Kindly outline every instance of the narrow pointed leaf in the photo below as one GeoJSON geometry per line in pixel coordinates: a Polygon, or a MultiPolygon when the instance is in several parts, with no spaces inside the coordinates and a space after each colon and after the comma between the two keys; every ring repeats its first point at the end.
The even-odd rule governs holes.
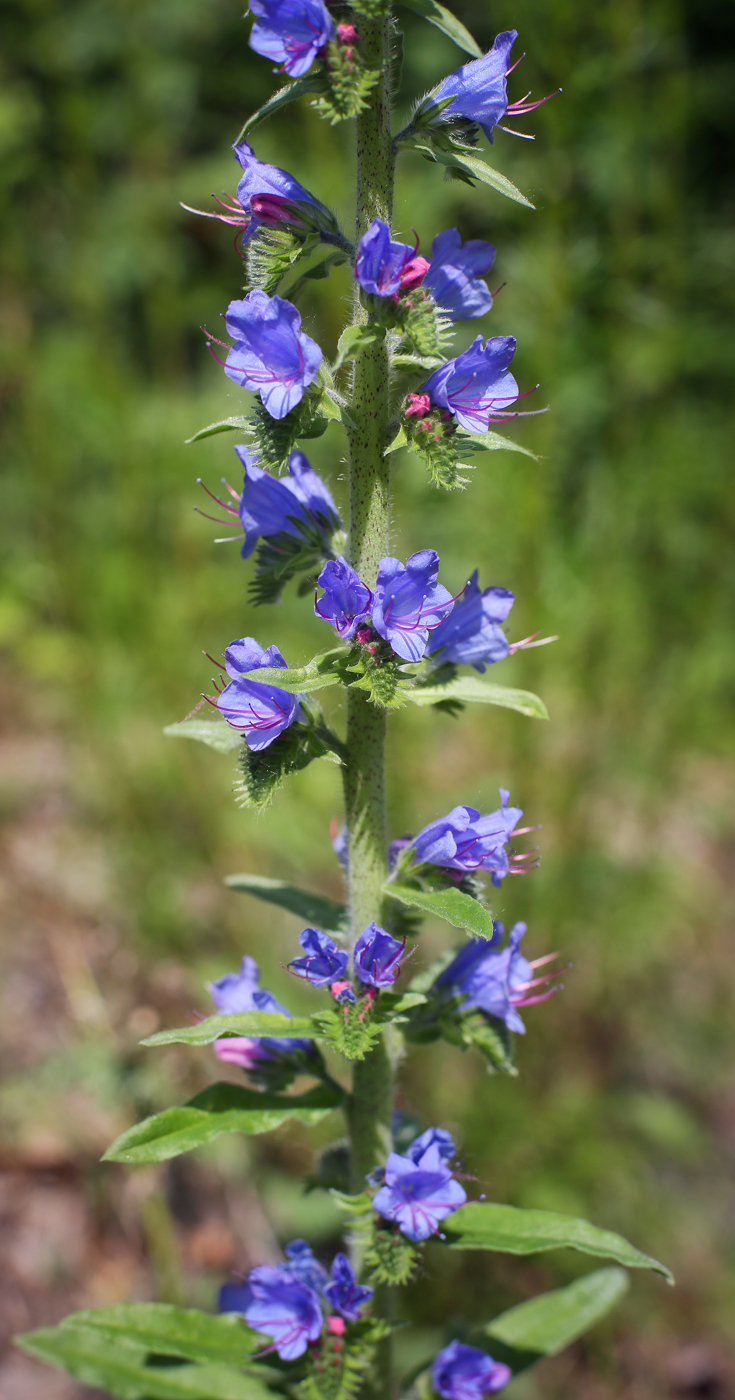
{"type": "Polygon", "coordinates": [[[384,452],[384,456],[388,455],[404,447],[408,447],[408,441],[405,430],[405,426],[401,425],[398,430],[398,432],[386,448],[384,452]]]}
{"type": "Polygon", "coordinates": [[[240,1365],[248,1355],[262,1347],[263,1335],[250,1328],[243,1319],[234,1313],[215,1315],[162,1303],[132,1303],[81,1311],[65,1318],[60,1327],[80,1327],[101,1332],[114,1340],[121,1338],[147,1352],[175,1356],[194,1361],[220,1361],[240,1365]]]}
{"type": "Polygon", "coordinates": [[[349,652],[344,648],[334,648],[327,652],[313,657],[305,666],[298,668],[263,668],[244,674],[244,678],[251,681],[276,686],[290,693],[310,693],[341,682],[341,678],[335,668],[335,663],[347,656],[349,652]]]}
{"type": "Polygon", "coordinates": [[[321,74],[313,73],[288,84],[276,92],[266,103],[247,119],[236,139],[235,145],[244,139],[260,123],[282,107],[308,94],[319,91],[324,86],[324,80],[321,74]]]}
{"type": "Polygon", "coordinates": [[[209,425],[196,433],[189,439],[185,440],[186,445],[220,433],[239,430],[245,430],[248,426],[250,420],[241,416],[224,419],[209,425]]]}
{"type": "Polygon", "coordinates": [[[146,1119],[120,1135],[104,1155],[104,1160],[138,1163],[163,1161],[194,1149],[227,1132],[237,1131],[253,1135],[271,1131],[291,1117],[310,1125],[318,1122],[342,1102],[344,1095],[332,1085],[319,1085],[302,1095],[291,1096],[260,1092],[229,1083],[218,1083],[210,1086],[185,1105],[167,1109],[146,1119]]]}
{"type": "Polygon", "coordinates": [[[408,692],[408,700],[419,705],[432,705],[447,699],[491,704],[511,709],[530,717],[548,720],[548,713],[541,699],[530,692],[503,686],[483,680],[478,676],[461,676],[441,685],[419,686],[408,692]]]}
{"type": "Polygon", "coordinates": [[[385,894],[403,903],[420,909],[466,931],[475,937],[491,939],[493,935],[493,922],[491,913],[472,897],[456,889],[424,890],[389,882],[384,887],[385,894]]]}
{"type": "Polygon", "coordinates": [[[504,449],[523,454],[535,461],[540,461],[539,456],[528,449],[496,432],[490,430],[482,434],[467,434],[470,439],[478,448],[488,450],[500,450],[504,449]]]}
{"type": "Polygon", "coordinates": [[[569,1285],[528,1300],[506,1311],[483,1328],[482,1335],[496,1359],[503,1360],[517,1373],[546,1356],[555,1355],[587,1331],[619,1302],[629,1288],[629,1278],[624,1269],[614,1266],[597,1270],[576,1280],[569,1285]],[[503,1352],[498,1351],[497,1342],[503,1343],[503,1352]]]}
{"type": "Polygon", "coordinates": [[[102,1389],[121,1400],[267,1400],[271,1393],[262,1382],[251,1374],[245,1374],[223,1363],[188,1363],[170,1366],[147,1365],[146,1354],[136,1345],[119,1339],[115,1342],[95,1329],[67,1326],[39,1330],[16,1339],[23,1350],[40,1359],[62,1367],[84,1384],[102,1389]]]}
{"type": "Polygon", "coordinates": [[[426,19],[441,30],[454,41],[456,45],[474,58],[483,57],[483,51],[470,33],[452,13],[434,0],[399,0],[405,6],[426,19]]]}
{"type": "Polygon", "coordinates": [[[144,1046],[155,1047],[176,1043],[199,1045],[209,1044],[226,1035],[280,1038],[302,1038],[312,1036],[314,1031],[310,1018],[289,1018],[275,1013],[255,1012],[213,1015],[194,1025],[160,1031],[142,1041],[144,1046]]]}
{"type": "Polygon", "coordinates": [[[570,1248],[586,1254],[610,1259],[629,1268],[648,1268],[660,1273],[672,1284],[674,1278],[666,1267],[651,1257],[641,1252],[616,1233],[596,1227],[585,1220],[542,1210],[525,1210],[506,1205],[474,1202],[461,1207],[442,1226],[451,1247],[459,1249],[488,1249],[516,1254],[532,1254],[556,1248],[570,1248]]]}
{"type": "Polygon", "coordinates": [[[315,926],[329,933],[343,933],[347,914],[346,907],[319,895],[304,891],[284,881],[254,874],[242,873],[225,877],[225,884],[234,889],[285,909],[303,920],[305,924],[315,926]]]}
{"type": "Polygon", "coordinates": [[[479,157],[463,151],[461,155],[457,150],[445,151],[437,147],[414,142],[414,148],[427,158],[450,167],[454,167],[470,177],[491,187],[504,196],[529,208],[536,208],[510,180],[492,167],[479,157]]]}
{"type": "Polygon", "coordinates": [[[243,742],[243,735],[231,728],[226,722],[192,719],[169,724],[162,732],[169,737],[181,737],[199,741],[221,753],[232,752],[239,749],[243,742]]]}

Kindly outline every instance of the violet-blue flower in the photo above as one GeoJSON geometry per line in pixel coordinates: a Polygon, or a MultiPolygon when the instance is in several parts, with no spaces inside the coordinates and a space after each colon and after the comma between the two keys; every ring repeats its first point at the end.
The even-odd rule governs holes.
{"type": "Polygon", "coordinates": [[[373,1296],[374,1291],[371,1287],[358,1284],[352,1265],[345,1254],[339,1252],[332,1263],[331,1280],[323,1289],[324,1296],[331,1308],[349,1321],[358,1321],[362,1310],[373,1296]]]}
{"type": "Polygon", "coordinates": [[[250,34],[249,45],[258,53],[282,65],[282,69],[292,77],[299,77],[307,72],[319,52],[334,34],[334,24],[322,0],[250,0],[250,9],[257,17],[250,34]]]}
{"type": "Polygon", "coordinates": [[[275,644],[263,650],[253,638],[243,638],[230,644],[225,653],[225,669],[231,679],[220,694],[216,703],[221,714],[234,729],[243,732],[247,746],[253,751],[259,751],[269,746],[283,730],[302,717],[298,697],[276,686],[244,679],[242,673],[264,668],[287,668],[287,664],[275,644]]]}
{"type": "Polygon", "coordinates": [[[260,538],[281,534],[298,536],[304,533],[300,526],[319,531],[326,545],[331,534],[340,524],[338,513],[327,487],[310,465],[304,453],[297,449],[290,453],[288,475],[278,479],[258,467],[256,455],[242,444],[234,447],[246,473],[238,510],[245,537],[241,552],[244,559],[253,552],[260,538]]]}
{"type": "MultiPolygon", "coordinates": [[[[333,231],[336,227],[335,217],[320,201],[287,171],[258,159],[247,140],[233,144],[233,152],[243,172],[237,186],[237,200],[248,221],[243,241],[248,241],[261,223],[269,225],[291,221],[312,224],[333,231]]],[[[223,216],[226,221],[233,221],[233,211],[223,216]]]]}
{"type": "Polygon", "coordinates": [[[553,960],[558,955],[550,954],[529,962],[518,949],[526,930],[526,923],[518,922],[510,931],[506,947],[501,947],[503,924],[495,923],[492,941],[472,939],[460,949],[457,955],[438,977],[434,985],[437,991],[446,995],[462,997],[462,1011],[476,1008],[504,1022],[509,1030],[523,1035],[526,1029],[516,1008],[537,1004],[547,1000],[560,989],[548,985],[558,973],[552,972],[535,977],[535,970],[553,960]]]}
{"type": "Polygon", "coordinates": [[[306,955],[293,959],[288,965],[290,970],[316,987],[328,986],[345,978],[349,960],[349,952],[339,948],[332,938],[316,928],[308,927],[299,934],[299,942],[306,955]]]}
{"type": "Polygon", "coordinates": [[[505,847],[522,814],[522,810],[508,806],[509,791],[500,788],[501,808],[493,813],[481,815],[478,809],[467,806],[458,806],[445,816],[431,823],[420,831],[411,843],[415,863],[427,863],[459,871],[470,872],[480,869],[490,871],[492,883],[498,885],[510,867],[505,847]]]}
{"type": "Polygon", "coordinates": [[[491,337],[484,343],[479,335],[468,349],[433,372],[422,387],[430,396],[431,402],[453,414],[462,428],[471,433],[485,433],[491,421],[502,421],[503,416],[518,397],[518,385],[508,368],[517,347],[514,337],[491,337]]]}
{"type": "Polygon", "coordinates": [[[317,616],[331,623],[340,638],[344,640],[353,638],[359,625],[369,616],[373,598],[372,592],[360,579],[357,573],[341,555],[335,560],[329,560],[324,566],[318,578],[318,585],[326,591],[315,603],[315,612],[317,616]]]}
{"type": "Polygon", "coordinates": [[[322,1292],[328,1280],[328,1273],[315,1256],[307,1241],[300,1239],[295,1239],[286,1245],[284,1250],[288,1262],[285,1267],[299,1282],[305,1284],[318,1294],[322,1292]]]}
{"type": "Polygon", "coordinates": [[[405,566],[397,559],[387,556],[380,561],[374,596],[372,619],[375,630],[390,643],[395,653],[407,661],[418,661],[424,655],[430,632],[452,611],[454,600],[448,590],[438,582],[439,555],[433,550],[421,550],[409,557],[405,566]]]}
{"type": "Polygon", "coordinates": [[[303,1355],[309,1343],[316,1340],[320,1335],[323,1321],[318,1295],[283,1266],[261,1265],[251,1270],[247,1282],[251,1296],[244,1313],[247,1322],[254,1329],[271,1337],[278,1355],[284,1360],[294,1360],[303,1355]]]}
{"type": "Polygon", "coordinates": [[[434,1143],[423,1154],[417,1163],[407,1157],[394,1153],[389,1154],[385,1168],[385,1182],[373,1199],[373,1205],[378,1214],[396,1223],[403,1234],[413,1241],[421,1241],[438,1232],[439,1223],[466,1202],[466,1194],[461,1184],[454,1179],[450,1170],[442,1159],[438,1145],[434,1143]]]}
{"type": "Polygon", "coordinates": [[[500,587],[490,587],[481,591],[478,584],[478,571],[475,570],[449,616],[432,633],[426,649],[428,654],[438,661],[472,665],[478,672],[484,672],[486,667],[506,657],[509,653],[509,644],[500,624],[506,619],[514,601],[514,593],[500,587]]]}
{"type": "Polygon", "coordinates": [[[432,245],[432,256],[429,268],[422,283],[431,293],[434,300],[454,321],[473,318],[486,314],[492,307],[492,295],[482,279],[491,268],[496,250],[485,240],[469,240],[463,245],[458,229],[448,229],[435,236],[432,245]]]}
{"type": "Polygon", "coordinates": [[[495,1361],[488,1353],[455,1340],[440,1352],[435,1358],[432,1369],[432,1379],[435,1390],[446,1400],[481,1400],[486,1395],[496,1392],[505,1386],[512,1377],[512,1370],[504,1363],[495,1361]]]}
{"type": "Polygon", "coordinates": [[[506,78],[509,70],[510,52],[517,36],[516,30],[502,32],[496,36],[492,49],[481,58],[470,61],[446,77],[431,95],[431,105],[453,96],[453,102],[442,111],[441,118],[445,121],[458,116],[479,124],[491,143],[493,139],[493,129],[505,114],[508,107],[506,78]]]}
{"type": "Polygon", "coordinates": [[[293,304],[278,296],[269,297],[263,290],[255,289],[242,300],[230,302],[226,317],[227,332],[235,342],[228,354],[224,369],[229,378],[242,387],[259,393],[264,406],[272,417],[280,419],[300,403],[306,389],[316,377],[322,358],[320,346],[301,330],[301,316],[293,304]]]}
{"type": "Polygon", "coordinates": [[[456,1148],[451,1135],[447,1130],[431,1127],[415,1138],[406,1149],[404,1155],[416,1164],[430,1146],[436,1145],[440,1158],[444,1161],[450,1161],[456,1154],[456,1148]]]}
{"type": "Polygon", "coordinates": [[[364,291],[382,298],[396,295],[400,291],[404,272],[415,256],[415,249],[401,242],[391,240],[389,225],[375,217],[358,244],[355,272],[357,280],[364,291]]]}
{"type": "MultiPolygon", "coordinates": [[[[268,990],[259,986],[259,970],[257,962],[250,956],[244,955],[239,972],[227,973],[208,985],[217,1013],[226,1014],[254,1011],[274,1013],[290,1018],[291,1014],[268,990]]],[[[249,1072],[264,1062],[274,1062],[293,1055],[312,1055],[314,1046],[309,1039],[230,1036],[215,1040],[212,1046],[219,1059],[249,1072]]]]}
{"type": "Polygon", "coordinates": [[[353,952],[353,963],[355,975],[362,983],[378,989],[391,987],[399,973],[400,965],[405,949],[405,944],[397,940],[375,923],[371,922],[364,930],[356,941],[353,952]]]}

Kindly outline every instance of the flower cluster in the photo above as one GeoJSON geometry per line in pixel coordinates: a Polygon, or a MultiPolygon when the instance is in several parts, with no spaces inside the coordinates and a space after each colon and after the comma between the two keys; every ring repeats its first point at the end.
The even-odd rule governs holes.
{"type": "MultiPolygon", "coordinates": [[[[349,954],[318,928],[307,927],[299,934],[299,942],[305,955],[292,960],[288,966],[293,973],[316,987],[329,987],[333,996],[341,1003],[355,1003],[357,999],[354,989],[348,979],[349,954]]],[[[391,987],[399,974],[405,946],[372,921],[363,931],[357,940],[352,953],[354,976],[371,1000],[378,991],[391,987]]]]}
{"type": "Polygon", "coordinates": [[[358,1321],[372,1298],[374,1289],[358,1283],[349,1259],[342,1252],[336,1255],[329,1275],[313,1254],[306,1240],[295,1240],[286,1246],[287,1263],[257,1266],[250,1272],[245,1282],[224,1284],[219,1297],[219,1311],[243,1313],[249,1326],[272,1339],[272,1348],[282,1360],[293,1361],[303,1355],[309,1344],[319,1340],[326,1322],[327,1330],[341,1336],[346,1323],[358,1321]],[[325,1302],[329,1311],[325,1317],[325,1302]]]}
{"type": "Polygon", "coordinates": [[[452,320],[469,319],[485,314],[492,307],[492,297],[482,277],[489,271],[495,256],[494,247],[483,240],[471,240],[464,244],[457,229],[444,230],[433,239],[431,261],[417,254],[417,249],[391,238],[389,225],[375,218],[358,245],[355,275],[364,292],[375,297],[397,301],[401,293],[421,285],[429,291],[434,301],[452,320]]]}
{"type": "Polygon", "coordinates": [[[413,1141],[403,1155],[393,1152],[388,1155],[384,1171],[380,1172],[382,1184],[373,1198],[373,1207],[380,1216],[397,1225],[400,1232],[413,1241],[422,1241],[439,1232],[439,1224],[467,1201],[466,1192],[454,1176],[449,1163],[456,1153],[450,1134],[443,1130],[430,1129],[413,1141]]]}
{"type": "Polygon", "coordinates": [[[526,931],[526,923],[518,922],[510,931],[506,946],[502,948],[503,924],[495,923],[492,940],[470,939],[437,978],[431,990],[441,998],[459,998],[461,1012],[477,1009],[503,1022],[509,1030],[524,1035],[525,1027],[517,1008],[536,1004],[551,998],[559,988],[548,985],[558,973],[552,972],[534,978],[534,971],[557,957],[555,952],[529,962],[519,951],[520,943],[526,931]]]}
{"type": "MultiPolygon", "coordinates": [[[[214,1041],[213,1049],[222,1062],[243,1069],[254,1080],[271,1086],[292,1071],[308,1069],[316,1064],[316,1051],[312,1040],[297,1038],[281,1038],[229,1036],[214,1041]]],[[[292,1014],[266,989],[259,986],[259,967],[252,957],[244,955],[239,971],[226,974],[208,985],[216,1010],[220,1015],[255,1011],[280,1014],[290,1019],[292,1014]]]]}
{"type": "Polygon", "coordinates": [[[342,556],[327,564],[320,574],[318,582],[325,591],[315,604],[315,614],[331,622],[341,638],[353,638],[369,643],[376,635],[389,643],[394,653],[405,661],[416,662],[424,655],[431,631],[439,626],[452,610],[455,600],[444,586],[438,583],[439,555],[433,550],[421,550],[410,556],[405,565],[395,558],[385,557],[380,561],[375,589],[369,589],[342,556]]]}

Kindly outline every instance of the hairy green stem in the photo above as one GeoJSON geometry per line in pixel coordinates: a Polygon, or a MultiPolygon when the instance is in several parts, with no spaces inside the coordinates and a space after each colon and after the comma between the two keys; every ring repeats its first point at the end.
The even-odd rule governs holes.
{"type": "MultiPolygon", "coordinates": [[[[370,921],[382,922],[383,888],[387,873],[387,829],[385,787],[385,712],[374,706],[363,692],[348,691],[344,787],[348,842],[350,911],[353,942],[370,921]]],[[[374,588],[380,559],[388,553],[390,460],[384,457],[389,417],[390,375],[385,342],[377,341],[361,353],[355,362],[350,413],[355,426],[349,430],[350,560],[364,582],[374,588]]],[[[373,19],[359,16],[361,54],[366,62],[381,66],[381,78],[372,93],[370,107],[357,118],[357,195],[356,244],[376,216],[390,223],[393,199],[394,157],[390,131],[390,52],[392,21],[389,15],[373,19]]],[[[356,1062],[348,1117],[351,1147],[352,1191],[363,1191],[367,1172],[384,1160],[390,1147],[393,1098],[393,1077],[388,1047],[382,1038],[365,1060],[356,1062]]],[[[390,1346],[384,1343],[379,1349],[373,1393],[382,1400],[390,1400],[392,1390],[390,1346]]],[[[364,324],[371,319],[356,289],[354,324],[364,324]]],[[[389,1312],[389,1299],[380,1297],[381,1313],[389,1312]]]]}

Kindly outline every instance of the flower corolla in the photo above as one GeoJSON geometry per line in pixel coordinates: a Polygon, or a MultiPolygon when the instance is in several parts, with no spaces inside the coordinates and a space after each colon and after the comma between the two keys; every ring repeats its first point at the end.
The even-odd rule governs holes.
{"type": "Polygon", "coordinates": [[[298,449],[291,452],[287,477],[276,478],[257,466],[257,456],[244,445],[235,445],[235,450],[244,468],[245,476],[238,511],[245,537],[241,552],[244,559],[253,552],[260,538],[283,534],[295,536],[303,535],[305,529],[317,529],[326,545],[333,531],[339,527],[340,520],[331,495],[323,481],[312,468],[305,454],[298,449]]]}
{"type": "Polygon", "coordinates": [[[469,240],[463,245],[458,229],[448,229],[435,236],[432,245],[432,258],[422,283],[431,293],[434,300],[454,321],[478,317],[489,311],[492,305],[492,295],[482,279],[491,267],[496,253],[491,244],[483,240],[469,240]]]}
{"type": "Polygon", "coordinates": [[[334,24],[323,0],[251,0],[250,9],[256,17],[249,40],[250,46],[259,54],[276,62],[292,77],[299,77],[305,74],[334,33],[334,24]]]}
{"type": "MultiPolygon", "coordinates": [[[[401,242],[392,241],[388,224],[375,217],[358,244],[355,272],[357,280],[364,291],[382,298],[394,296],[401,290],[403,274],[415,257],[415,249],[401,242]]],[[[416,285],[415,278],[409,277],[410,285],[416,285]]]]}
{"type": "Polygon", "coordinates": [[[458,806],[445,816],[431,823],[420,831],[410,844],[414,862],[431,864],[463,872],[472,872],[480,869],[490,871],[492,883],[498,885],[510,868],[508,856],[505,848],[522,815],[522,810],[508,806],[509,792],[500,788],[501,808],[494,812],[483,816],[478,809],[467,806],[458,806]]]}
{"type": "Polygon", "coordinates": [[[318,584],[325,592],[315,602],[315,612],[317,616],[331,623],[340,638],[344,640],[353,638],[361,622],[369,617],[373,598],[372,592],[360,579],[357,573],[346,561],[342,555],[335,560],[330,560],[324,566],[318,578],[318,584]]]}
{"type": "Polygon", "coordinates": [[[267,747],[287,728],[302,716],[298,697],[276,686],[242,678],[244,673],[265,668],[289,669],[278,648],[273,645],[264,650],[252,637],[232,642],[225,652],[225,668],[230,680],[217,699],[217,707],[231,727],[242,732],[249,750],[259,751],[267,747]]]}
{"type": "Polygon", "coordinates": [[[390,1153],[386,1161],[384,1183],[373,1198],[373,1207],[382,1217],[396,1223],[403,1234],[413,1241],[421,1241],[438,1232],[439,1223],[466,1202],[466,1193],[441,1156],[439,1145],[435,1142],[423,1152],[417,1163],[407,1156],[390,1153]]]}
{"type": "Polygon", "coordinates": [[[435,1390],[446,1400],[478,1400],[503,1388],[512,1377],[512,1370],[504,1363],[495,1361],[489,1354],[474,1347],[454,1340],[435,1357],[432,1369],[432,1379],[435,1390]]]}
{"type": "Polygon", "coordinates": [[[428,393],[433,404],[453,414],[462,428],[471,433],[485,433],[491,421],[501,421],[508,408],[518,397],[518,385],[508,368],[517,347],[514,337],[491,337],[484,343],[479,335],[468,349],[433,372],[421,389],[428,393]]]}
{"type": "Polygon", "coordinates": [[[450,97],[454,99],[449,106],[444,108],[440,118],[445,121],[460,117],[479,124],[491,143],[493,139],[493,129],[505,114],[508,108],[506,79],[509,69],[510,52],[517,36],[517,31],[512,30],[497,34],[491,50],[482,57],[468,62],[445,78],[431,95],[431,105],[443,101],[450,97]]]}
{"type": "Polygon", "coordinates": [[[514,593],[500,587],[490,587],[481,591],[478,584],[478,571],[475,570],[449,616],[431,633],[426,653],[438,661],[472,665],[480,673],[488,666],[508,656],[510,647],[501,625],[506,619],[514,601],[514,593]]]}
{"type": "Polygon", "coordinates": [[[345,1254],[338,1252],[333,1262],[331,1272],[331,1281],[323,1287],[324,1297],[332,1308],[344,1318],[351,1322],[359,1320],[362,1310],[372,1298],[374,1290],[370,1287],[358,1284],[353,1267],[345,1254]]]}
{"type": "Polygon", "coordinates": [[[340,949],[330,937],[316,928],[308,927],[299,934],[299,942],[306,955],[293,959],[289,964],[289,970],[317,987],[330,986],[333,982],[343,980],[346,974],[350,954],[346,950],[340,949]]]}
{"type": "MultiPolygon", "coordinates": [[[[227,973],[215,981],[207,985],[217,1012],[221,1014],[229,1014],[254,1011],[274,1013],[290,1018],[291,1014],[267,989],[259,987],[259,964],[251,957],[245,954],[238,972],[227,973]]],[[[293,1056],[302,1057],[313,1053],[313,1044],[309,1039],[230,1036],[215,1040],[212,1046],[219,1059],[246,1071],[267,1067],[267,1063],[280,1062],[293,1056]]]]}
{"type": "Polygon", "coordinates": [[[242,387],[259,393],[264,406],[273,419],[281,419],[301,402],[306,389],[316,377],[322,358],[320,346],[301,330],[301,316],[293,304],[278,296],[269,297],[261,288],[252,291],[242,300],[230,302],[226,316],[227,332],[235,342],[229,351],[224,369],[229,378],[242,387]]]}
{"type": "Polygon", "coordinates": [[[397,559],[387,556],[380,561],[374,595],[372,621],[377,633],[390,643],[394,652],[405,660],[416,662],[423,656],[432,629],[436,628],[451,611],[454,605],[454,600],[448,590],[438,582],[439,555],[433,550],[421,550],[409,557],[405,566],[397,559]]]}

